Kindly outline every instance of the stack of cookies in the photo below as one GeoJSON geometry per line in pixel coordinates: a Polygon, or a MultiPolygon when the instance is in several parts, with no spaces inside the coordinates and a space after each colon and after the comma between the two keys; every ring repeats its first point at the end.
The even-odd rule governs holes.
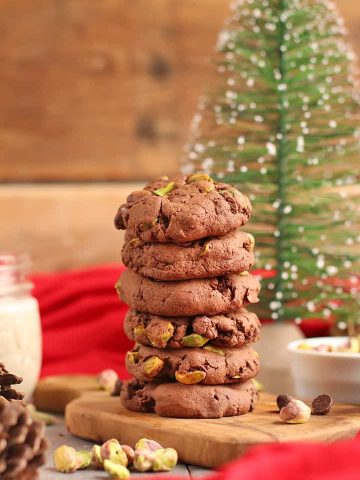
{"type": "Polygon", "coordinates": [[[244,414],[253,409],[257,398],[257,391],[251,379],[255,377],[259,368],[258,356],[251,346],[259,337],[259,322],[256,315],[247,311],[244,305],[258,302],[259,282],[249,271],[254,261],[254,237],[238,229],[248,221],[251,214],[251,205],[247,197],[228,184],[215,182],[206,174],[179,176],[171,180],[163,177],[147,185],[144,190],[133,192],[119,209],[115,219],[117,229],[126,229],[122,258],[128,269],[122,275],[116,286],[121,299],[131,307],[124,322],[128,337],[136,341],[134,349],[128,352],[126,360],[127,369],[136,379],[124,383],[121,394],[121,401],[128,409],[143,412],[155,412],[160,416],[199,418],[214,418],[244,414]]]}

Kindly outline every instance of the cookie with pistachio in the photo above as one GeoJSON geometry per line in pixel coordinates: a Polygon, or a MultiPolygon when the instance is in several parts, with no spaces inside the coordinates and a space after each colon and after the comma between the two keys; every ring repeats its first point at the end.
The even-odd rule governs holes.
{"type": "Polygon", "coordinates": [[[197,418],[218,418],[245,414],[253,410],[258,398],[258,392],[252,381],[230,385],[205,385],[201,384],[189,385],[178,383],[144,383],[137,380],[132,380],[125,383],[121,391],[121,402],[128,409],[133,411],[155,413],[163,417],[197,418]]]}
{"type": "Polygon", "coordinates": [[[165,282],[152,280],[127,269],[122,274],[116,285],[120,298],[129,305],[132,309],[157,315],[172,316],[180,316],[213,315],[235,311],[250,303],[257,303],[260,287],[258,279],[247,272],[243,274],[234,274],[211,278],[179,281],[169,281],[165,282]]]}
{"type": "Polygon", "coordinates": [[[133,310],[129,310],[125,318],[124,326],[125,332],[129,338],[140,344],[161,348],[177,348],[206,346],[206,348],[219,347],[237,347],[247,343],[255,342],[259,339],[260,327],[259,317],[243,308],[235,312],[211,316],[203,315],[192,317],[169,317],[154,315],[133,310]]]}
{"type": "Polygon", "coordinates": [[[213,277],[231,273],[238,273],[249,270],[254,262],[253,248],[254,244],[254,237],[250,234],[238,230],[221,237],[198,240],[187,244],[163,243],[154,243],[146,242],[139,238],[131,239],[124,244],[122,251],[122,259],[124,264],[134,271],[147,277],[163,281],[213,277]]]}
{"type": "Polygon", "coordinates": [[[259,370],[259,362],[258,355],[249,344],[236,348],[215,348],[207,349],[206,345],[202,348],[161,349],[140,345],[126,354],[126,366],[129,373],[142,382],[163,382],[176,381],[185,385],[204,384],[213,385],[244,382],[255,377],[259,370]]]}
{"type": "Polygon", "coordinates": [[[129,195],[125,204],[121,205],[115,217],[115,228],[127,230],[126,239],[139,238],[145,242],[167,242],[184,243],[208,237],[213,237],[226,234],[239,228],[249,220],[252,208],[249,199],[235,188],[227,184],[213,181],[207,174],[197,174],[189,176],[178,176],[171,179],[163,177],[150,183],[141,191],[136,191],[129,195]]]}

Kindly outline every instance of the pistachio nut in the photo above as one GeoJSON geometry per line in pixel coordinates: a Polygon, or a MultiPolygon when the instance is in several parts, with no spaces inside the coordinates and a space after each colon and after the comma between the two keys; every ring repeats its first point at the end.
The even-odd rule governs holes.
{"type": "Polygon", "coordinates": [[[215,347],[211,345],[205,345],[203,348],[203,349],[211,352],[216,353],[222,356],[225,356],[225,354],[223,350],[219,348],[215,347]]]}
{"type": "Polygon", "coordinates": [[[161,444],[160,444],[154,440],[151,440],[146,438],[142,438],[136,443],[135,448],[135,450],[149,450],[153,452],[163,448],[161,444]]]}
{"type": "Polygon", "coordinates": [[[122,465],[126,467],[128,463],[127,455],[122,449],[120,443],[115,439],[110,439],[104,443],[101,447],[100,451],[100,455],[103,462],[107,459],[116,464],[122,465]]]}
{"type": "Polygon", "coordinates": [[[208,184],[210,185],[205,187],[205,189],[203,186],[203,191],[206,191],[204,192],[209,193],[215,189],[215,186],[212,184],[208,184]]]}
{"type": "Polygon", "coordinates": [[[122,450],[124,451],[127,457],[128,461],[128,465],[132,465],[134,460],[134,449],[128,445],[121,445],[122,450]]]}
{"type": "Polygon", "coordinates": [[[77,452],[79,460],[80,466],[79,464],[79,469],[85,469],[89,467],[92,461],[92,456],[91,452],[90,452],[82,450],[77,452]]]}
{"type": "Polygon", "coordinates": [[[171,181],[165,186],[155,190],[153,193],[158,196],[162,196],[161,197],[165,196],[173,190],[175,185],[173,181],[171,181]]]}
{"type": "Polygon", "coordinates": [[[146,472],[151,470],[152,468],[154,457],[154,452],[150,450],[145,449],[141,450],[135,449],[134,466],[135,469],[140,472],[146,472]]]}
{"type": "Polygon", "coordinates": [[[95,466],[99,468],[101,467],[103,462],[101,456],[101,446],[99,445],[95,445],[92,447],[91,454],[92,462],[94,465],[95,466]]]}
{"type": "Polygon", "coordinates": [[[213,245],[209,242],[205,244],[200,254],[200,257],[205,256],[210,250],[212,246],[213,245]]]}
{"type": "Polygon", "coordinates": [[[188,177],[186,182],[187,184],[202,181],[206,181],[213,182],[213,181],[209,175],[205,174],[194,174],[189,177],[188,177]]]}
{"type": "Polygon", "coordinates": [[[154,454],[153,466],[152,467],[153,471],[158,472],[165,471],[169,471],[176,466],[178,459],[178,455],[175,449],[171,448],[167,448],[163,449],[157,450],[154,454]]]}
{"type": "Polygon", "coordinates": [[[175,377],[177,381],[183,384],[190,385],[199,383],[203,381],[206,377],[206,373],[202,371],[198,370],[194,370],[196,371],[183,372],[177,371],[175,373],[175,377]]]}
{"type": "Polygon", "coordinates": [[[112,478],[120,480],[125,480],[129,478],[130,477],[130,473],[128,469],[124,466],[120,464],[117,464],[107,459],[106,458],[103,465],[104,469],[112,478]]]}
{"type": "Polygon", "coordinates": [[[144,222],[140,224],[140,229],[141,231],[145,231],[151,228],[157,224],[158,222],[158,218],[156,218],[149,222],[144,222]]]}
{"type": "Polygon", "coordinates": [[[113,391],[117,380],[118,380],[118,376],[116,372],[114,370],[110,369],[105,369],[107,370],[104,370],[98,375],[97,380],[100,389],[108,391],[110,393],[113,391]]]}
{"type": "Polygon", "coordinates": [[[181,341],[181,344],[186,347],[201,347],[206,344],[209,340],[209,339],[199,334],[194,333],[183,337],[181,341]]]}
{"type": "Polygon", "coordinates": [[[234,190],[227,189],[225,190],[219,190],[219,195],[220,193],[223,197],[226,194],[228,194],[232,196],[233,197],[235,197],[235,193],[234,190]]]}
{"type": "Polygon", "coordinates": [[[134,328],[134,334],[135,338],[141,337],[144,333],[145,331],[145,327],[142,325],[136,325],[134,328]]]}
{"type": "Polygon", "coordinates": [[[160,373],[164,366],[164,361],[160,358],[159,357],[154,355],[145,360],[142,366],[142,368],[147,377],[154,377],[160,373]]]}
{"type": "Polygon", "coordinates": [[[166,348],[167,343],[174,334],[174,327],[172,323],[161,320],[162,321],[158,321],[154,324],[150,322],[147,328],[147,335],[151,345],[157,348],[166,348]]]}
{"type": "Polygon", "coordinates": [[[116,282],[115,287],[115,289],[118,294],[120,295],[121,293],[121,281],[120,279],[116,282]]]}
{"type": "Polygon", "coordinates": [[[308,421],[311,415],[311,411],[310,407],[300,400],[292,399],[280,410],[279,415],[281,420],[286,423],[299,424],[306,423],[304,422],[308,421]]]}
{"type": "Polygon", "coordinates": [[[78,453],[75,449],[71,447],[66,445],[62,445],[55,450],[53,459],[54,461],[55,469],[59,472],[66,473],[70,473],[74,472],[80,468],[81,459],[79,458],[78,453]]]}
{"type": "Polygon", "coordinates": [[[253,235],[249,233],[247,234],[250,242],[250,251],[253,251],[255,244],[255,239],[253,235]]]}
{"type": "Polygon", "coordinates": [[[130,365],[137,364],[139,361],[139,352],[135,351],[131,351],[127,352],[127,361],[130,365]]]}
{"type": "Polygon", "coordinates": [[[128,243],[128,244],[136,247],[141,245],[142,243],[141,239],[136,237],[136,238],[131,239],[128,243]]]}

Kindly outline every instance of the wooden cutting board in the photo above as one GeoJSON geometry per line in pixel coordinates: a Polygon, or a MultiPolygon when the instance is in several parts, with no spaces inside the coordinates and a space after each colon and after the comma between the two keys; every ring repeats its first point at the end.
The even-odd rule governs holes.
{"type": "Polygon", "coordinates": [[[280,423],[276,407],[275,397],[269,394],[263,393],[255,411],[247,415],[220,419],[185,419],[163,418],[156,415],[131,412],[122,407],[119,398],[101,392],[85,394],[68,405],[66,409],[66,423],[69,430],[73,435],[92,440],[99,443],[111,438],[117,438],[123,444],[134,445],[139,438],[144,437],[156,440],[165,446],[174,448],[178,451],[180,462],[212,468],[219,466],[236,458],[252,446],[272,442],[299,441],[323,441],[328,442],[353,437],[360,429],[360,406],[335,404],[328,416],[312,416],[307,423],[295,425],[280,423]]]}
{"type": "Polygon", "coordinates": [[[40,380],[38,383],[33,396],[33,402],[38,410],[56,413],[64,413],[66,405],[75,399],[86,393],[94,391],[99,391],[99,386],[95,376],[91,375],[59,375],[57,376],[50,376],[40,380]]]}

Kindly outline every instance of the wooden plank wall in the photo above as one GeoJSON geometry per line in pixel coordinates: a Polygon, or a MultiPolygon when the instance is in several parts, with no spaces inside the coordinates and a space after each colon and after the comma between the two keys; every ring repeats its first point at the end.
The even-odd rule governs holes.
{"type": "MultiPolygon", "coordinates": [[[[121,235],[111,228],[112,217],[117,207],[134,186],[114,183],[118,182],[141,181],[152,176],[175,172],[199,92],[211,82],[212,70],[209,60],[216,41],[216,36],[228,11],[229,0],[31,0],[1,0],[0,5],[0,183],[0,217],[2,222],[0,248],[28,250],[33,254],[36,270],[56,270],[116,260],[120,248],[121,235]]],[[[356,51],[360,52],[360,8],[354,0],[336,0],[345,19],[356,51]]]]}

